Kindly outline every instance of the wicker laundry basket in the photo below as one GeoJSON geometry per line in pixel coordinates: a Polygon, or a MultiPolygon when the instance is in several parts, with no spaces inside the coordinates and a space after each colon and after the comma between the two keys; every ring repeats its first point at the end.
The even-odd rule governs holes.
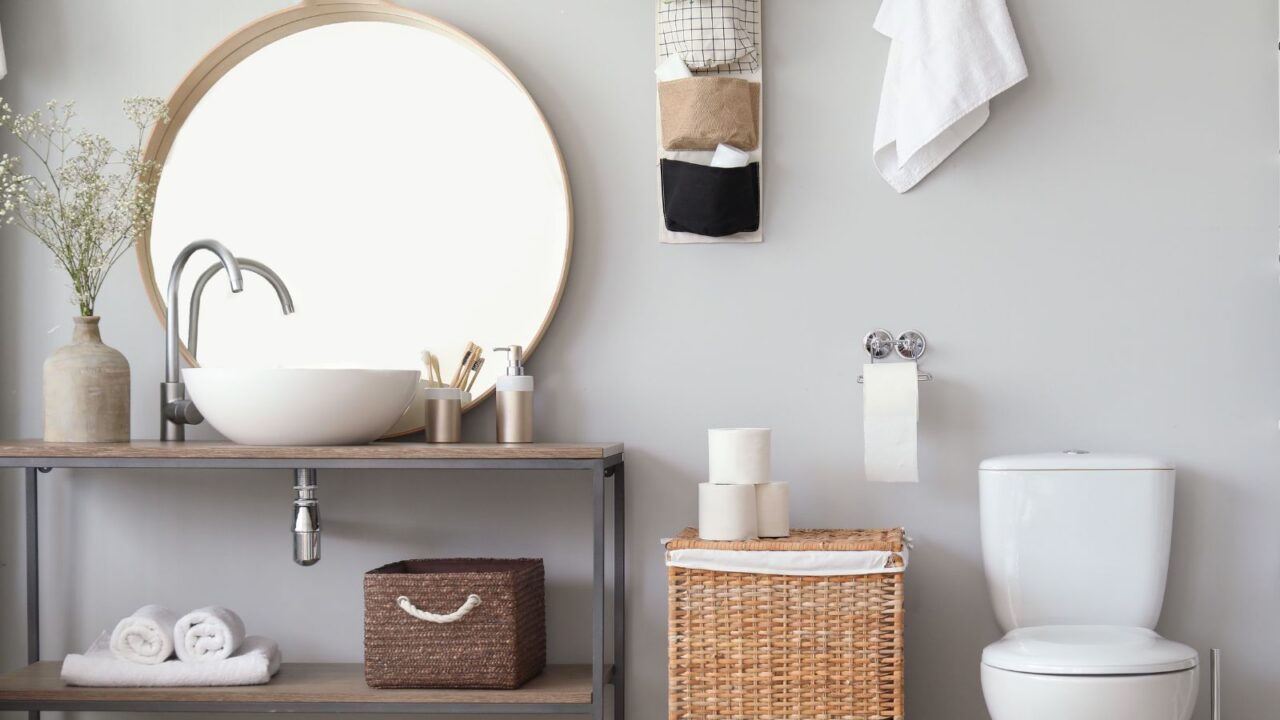
{"type": "Polygon", "coordinates": [[[517,688],[543,671],[546,657],[544,571],[542,559],[430,559],[394,562],[364,575],[365,609],[365,670],[367,685],[377,688],[517,688]]]}
{"type": "Polygon", "coordinates": [[[667,544],[667,550],[692,549],[766,551],[882,551],[888,573],[830,576],[763,574],[677,567],[669,562],[669,718],[673,720],[794,720],[798,719],[895,720],[903,719],[904,537],[903,530],[793,530],[790,538],[735,542],[701,541],[695,529],[688,529],[667,544]]]}

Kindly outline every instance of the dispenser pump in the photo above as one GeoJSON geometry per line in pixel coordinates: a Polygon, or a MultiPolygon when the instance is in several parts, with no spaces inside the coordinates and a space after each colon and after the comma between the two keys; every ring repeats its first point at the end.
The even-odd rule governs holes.
{"type": "Polygon", "coordinates": [[[523,364],[523,347],[519,345],[512,345],[510,346],[495,348],[493,352],[504,352],[508,353],[508,363],[505,374],[508,376],[522,376],[526,374],[523,364]]]}
{"type": "Polygon", "coordinates": [[[496,402],[497,442],[502,443],[527,443],[533,441],[533,412],[534,378],[526,374],[523,364],[524,348],[518,345],[495,348],[494,352],[506,352],[508,356],[508,363],[505,374],[496,379],[496,402]]]}

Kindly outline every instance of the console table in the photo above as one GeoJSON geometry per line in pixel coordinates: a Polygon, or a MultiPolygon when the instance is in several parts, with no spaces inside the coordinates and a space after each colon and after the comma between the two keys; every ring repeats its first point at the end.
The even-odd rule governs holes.
{"type": "Polygon", "coordinates": [[[226,443],[141,441],[113,444],[75,444],[0,440],[0,467],[25,468],[28,666],[0,678],[0,710],[26,710],[36,720],[40,711],[183,711],[216,712],[579,714],[605,719],[605,685],[612,685],[612,718],[624,718],[625,590],[624,464],[622,444],[533,443],[516,445],[470,444],[435,445],[393,442],[337,447],[257,447],[226,443]],[[38,474],[70,468],[265,469],[516,470],[576,470],[590,473],[593,499],[592,660],[591,665],[549,665],[542,675],[516,690],[426,690],[372,689],[365,686],[362,664],[286,663],[268,685],[207,688],[89,688],[65,686],[60,679],[60,661],[40,661],[38,530],[38,474]],[[606,663],[606,546],[610,529],[613,556],[612,663],[606,663]],[[606,509],[609,494],[612,498],[611,524],[606,509]]]}

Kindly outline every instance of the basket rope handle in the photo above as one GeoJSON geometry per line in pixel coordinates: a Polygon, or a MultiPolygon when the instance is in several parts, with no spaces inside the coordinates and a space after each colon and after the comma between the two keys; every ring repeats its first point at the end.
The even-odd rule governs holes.
{"type": "Polygon", "coordinates": [[[475,594],[470,594],[464,603],[456,610],[447,614],[435,614],[419,609],[405,596],[397,597],[397,604],[406,613],[418,619],[439,624],[451,623],[463,618],[482,602],[480,597],[475,594]]]}

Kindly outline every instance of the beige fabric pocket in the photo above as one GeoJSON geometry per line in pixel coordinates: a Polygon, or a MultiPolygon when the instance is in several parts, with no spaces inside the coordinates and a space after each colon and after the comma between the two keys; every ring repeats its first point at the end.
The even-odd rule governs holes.
{"type": "Polygon", "coordinates": [[[719,143],[728,144],[743,150],[755,150],[759,145],[760,85],[738,78],[719,76],[703,76],[658,83],[663,147],[668,150],[714,150],[719,143]]]}

